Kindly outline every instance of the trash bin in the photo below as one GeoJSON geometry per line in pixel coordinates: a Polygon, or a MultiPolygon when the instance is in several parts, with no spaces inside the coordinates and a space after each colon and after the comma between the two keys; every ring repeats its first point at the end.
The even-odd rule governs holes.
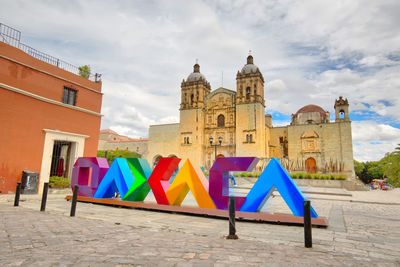
{"type": "Polygon", "coordinates": [[[39,174],[35,172],[31,171],[24,170],[22,173],[21,186],[21,194],[36,194],[37,192],[39,176],[39,174]]]}

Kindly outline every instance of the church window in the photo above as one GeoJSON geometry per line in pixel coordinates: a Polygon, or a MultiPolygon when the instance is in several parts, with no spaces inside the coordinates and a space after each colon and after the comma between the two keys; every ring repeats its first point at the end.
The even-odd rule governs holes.
{"type": "Polygon", "coordinates": [[[247,87],[246,90],[246,99],[249,100],[250,98],[250,87],[247,87]]]}
{"type": "Polygon", "coordinates": [[[283,137],[279,137],[280,144],[281,143],[285,142],[284,141],[284,138],[283,137]]]}
{"type": "Polygon", "coordinates": [[[247,134],[246,137],[246,143],[249,143],[250,138],[249,140],[249,134],[247,134]]]}
{"type": "Polygon", "coordinates": [[[191,94],[191,104],[193,104],[194,100],[194,94],[191,94]]]}
{"type": "Polygon", "coordinates": [[[184,144],[188,143],[187,142],[187,140],[185,136],[184,138],[184,144]]]}
{"type": "Polygon", "coordinates": [[[249,136],[249,142],[252,143],[253,141],[253,136],[251,133],[249,136]]]}
{"type": "Polygon", "coordinates": [[[187,137],[187,144],[190,144],[189,139],[189,137],[187,137]]]}
{"type": "Polygon", "coordinates": [[[224,127],[225,125],[225,120],[224,115],[220,114],[217,119],[217,126],[220,127],[224,127]]]}
{"type": "Polygon", "coordinates": [[[254,95],[257,95],[257,88],[255,83],[254,86],[254,95]]]}

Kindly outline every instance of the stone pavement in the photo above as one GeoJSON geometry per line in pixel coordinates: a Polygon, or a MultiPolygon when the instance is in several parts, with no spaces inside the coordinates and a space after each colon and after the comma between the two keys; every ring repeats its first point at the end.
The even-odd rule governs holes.
{"type": "MultiPolygon", "coordinates": [[[[70,202],[65,201],[63,194],[49,194],[46,212],[40,212],[40,195],[21,195],[20,207],[13,207],[13,195],[0,195],[0,266],[127,266],[132,265],[155,266],[271,266],[304,265],[308,266],[331,265],[337,266],[354,265],[400,266],[400,205],[372,204],[339,200],[313,199],[312,204],[315,210],[321,215],[329,218],[330,225],[327,229],[313,228],[313,248],[304,248],[304,234],[303,227],[244,222],[237,222],[237,233],[240,240],[225,240],[229,227],[226,220],[96,205],[85,203],[78,203],[76,217],[69,217],[70,202]]],[[[268,210],[275,212],[291,213],[280,197],[276,196],[267,206],[268,210]]],[[[187,204],[193,202],[185,200],[187,204]]]]}

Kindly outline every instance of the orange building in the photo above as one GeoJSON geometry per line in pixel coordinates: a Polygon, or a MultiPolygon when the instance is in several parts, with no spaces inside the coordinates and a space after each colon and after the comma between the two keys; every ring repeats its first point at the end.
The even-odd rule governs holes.
{"type": "Polygon", "coordinates": [[[39,173],[39,181],[38,192],[42,192],[43,184],[48,181],[50,176],[59,176],[70,177],[73,164],[78,157],[87,156],[96,156],[101,118],[101,107],[102,97],[100,81],[91,81],[71,72],[73,66],[31,48],[19,42],[19,32],[0,23],[0,138],[1,142],[0,151],[0,189],[1,193],[15,192],[17,182],[21,180],[23,169],[39,173]]]}

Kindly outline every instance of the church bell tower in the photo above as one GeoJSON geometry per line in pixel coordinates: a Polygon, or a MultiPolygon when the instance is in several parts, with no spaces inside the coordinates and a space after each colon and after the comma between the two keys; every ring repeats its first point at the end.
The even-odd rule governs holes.
{"type": "Polygon", "coordinates": [[[267,157],[266,127],[265,122],[265,111],[264,88],[264,78],[258,67],[254,64],[254,60],[252,55],[247,56],[247,62],[237,74],[236,78],[237,82],[236,107],[236,150],[237,156],[246,156],[267,157]]]}
{"type": "Polygon", "coordinates": [[[200,71],[200,66],[197,62],[193,67],[193,72],[189,74],[186,80],[182,80],[181,86],[180,122],[179,131],[179,149],[181,155],[185,155],[192,160],[199,162],[204,162],[204,149],[202,141],[204,139],[205,105],[205,97],[210,93],[211,89],[210,83],[206,79],[204,75],[200,71]]]}
{"type": "Polygon", "coordinates": [[[182,81],[181,86],[181,101],[180,110],[198,108],[204,108],[204,100],[206,95],[210,93],[211,88],[204,75],[200,73],[200,66],[197,62],[193,67],[193,72],[186,78],[188,79],[182,81]]]}

